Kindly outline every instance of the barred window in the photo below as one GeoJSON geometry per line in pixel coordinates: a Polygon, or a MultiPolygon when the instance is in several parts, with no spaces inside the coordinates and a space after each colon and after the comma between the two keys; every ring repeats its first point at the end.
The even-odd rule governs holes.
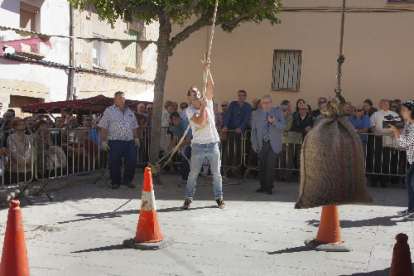
{"type": "Polygon", "coordinates": [[[299,91],[300,87],[301,65],[301,55],[302,51],[298,50],[274,50],[273,62],[272,79],[272,90],[299,91]]]}

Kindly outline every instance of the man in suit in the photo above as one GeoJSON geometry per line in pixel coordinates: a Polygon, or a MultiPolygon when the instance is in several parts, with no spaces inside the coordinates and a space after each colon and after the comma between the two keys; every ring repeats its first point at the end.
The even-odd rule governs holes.
{"type": "Polygon", "coordinates": [[[264,95],[261,100],[261,103],[263,108],[256,110],[252,122],[252,127],[251,140],[253,151],[258,153],[259,161],[259,170],[260,188],[255,191],[258,192],[265,192],[268,194],[272,194],[273,182],[275,175],[275,171],[277,156],[282,151],[282,137],[281,133],[285,128],[285,121],[282,111],[272,106],[272,98],[268,95],[264,95]]]}

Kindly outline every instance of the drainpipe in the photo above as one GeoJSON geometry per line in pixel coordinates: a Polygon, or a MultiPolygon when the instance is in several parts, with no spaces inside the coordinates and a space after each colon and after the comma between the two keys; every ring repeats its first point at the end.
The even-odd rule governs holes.
{"type": "Polygon", "coordinates": [[[67,100],[72,100],[73,98],[73,90],[74,84],[73,86],[74,80],[74,47],[73,30],[73,8],[72,4],[69,3],[69,36],[72,38],[69,38],[69,64],[68,75],[67,96],[67,100]]]}

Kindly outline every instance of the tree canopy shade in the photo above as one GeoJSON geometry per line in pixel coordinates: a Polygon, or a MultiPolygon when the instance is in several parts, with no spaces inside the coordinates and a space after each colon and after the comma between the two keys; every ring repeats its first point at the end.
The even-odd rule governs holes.
{"type": "MultiPolygon", "coordinates": [[[[164,94],[164,87],[168,69],[168,60],[176,46],[201,28],[212,24],[212,20],[214,8],[215,0],[68,0],[73,3],[75,8],[83,9],[85,4],[89,4],[94,6],[101,20],[106,20],[111,23],[120,18],[130,21],[134,19],[142,20],[148,24],[158,20],[160,24],[159,31],[157,65],[157,71],[155,80],[154,95],[154,105],[152,123],[150,163],[154,163],[158,158],[160,141],[161,135],[160,130],[162,109],[164,94]],[[172,24],[179,24],[183,29],[171,38],[172,24]]],[[[281,6],[281,0],[219,0],[218,5],[216,24],[222,28],[225,32],[230,32],[242,23],[251,22],[259,23],[266,20],[272,24],[281,23],[276,16],[281,6]]],[[[200,48],[200,52],[204,50],[200,48]]]]}

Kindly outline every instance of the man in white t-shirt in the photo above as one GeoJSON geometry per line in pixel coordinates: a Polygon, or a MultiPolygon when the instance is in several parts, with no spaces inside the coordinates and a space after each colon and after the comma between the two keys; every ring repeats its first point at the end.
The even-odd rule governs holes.
{"type": "MultiPolygon", "coordinates": [[[[383,123],[385,121],[390,121],[384,117],[393,117],[393,120],[401,120],[398,114],[390,110],[389,100],[385,99],[382,99],[379,104],[379,110],[372,114],[370,119],[372,130],[375,135],[374,162],[375,166],[374,171],[375,173],[390,174],[397,174],[397,165],[398,161],[396,160],[398,152],[394,148],[396,144],[393,133],[390,128],[384,128],[383,123]]],[[[371,180],[373,186],[377,185],[378,180],[380,180],[381,186],[385,188],[390,177],[382,176],[378,177],[374,175],[371,180]]]]}
{"type": "Polygon", "coordinates": [[[192,152],[189,177],[187,181],[186,198],[182,209],[188,209],[194,197],[196,185],[196,181],[203,163],[205,157],[209,160],[211,172],[213,176],[213,182],[214,196],[219,208],[224,208],[223,194],[222,189],[222,178],[220,172],[221,163],[219,145],[219,136],[215,124],[215,119],[213,107],[213,91],[214,85],[210,70],[210,61],[202,62],[207,72],[207,89],[204,98],[196,87],[191,87],[187,94],[191,104],[186,110],[186,114],[191,124],[193,138],[191,144],[192,152]]]}

